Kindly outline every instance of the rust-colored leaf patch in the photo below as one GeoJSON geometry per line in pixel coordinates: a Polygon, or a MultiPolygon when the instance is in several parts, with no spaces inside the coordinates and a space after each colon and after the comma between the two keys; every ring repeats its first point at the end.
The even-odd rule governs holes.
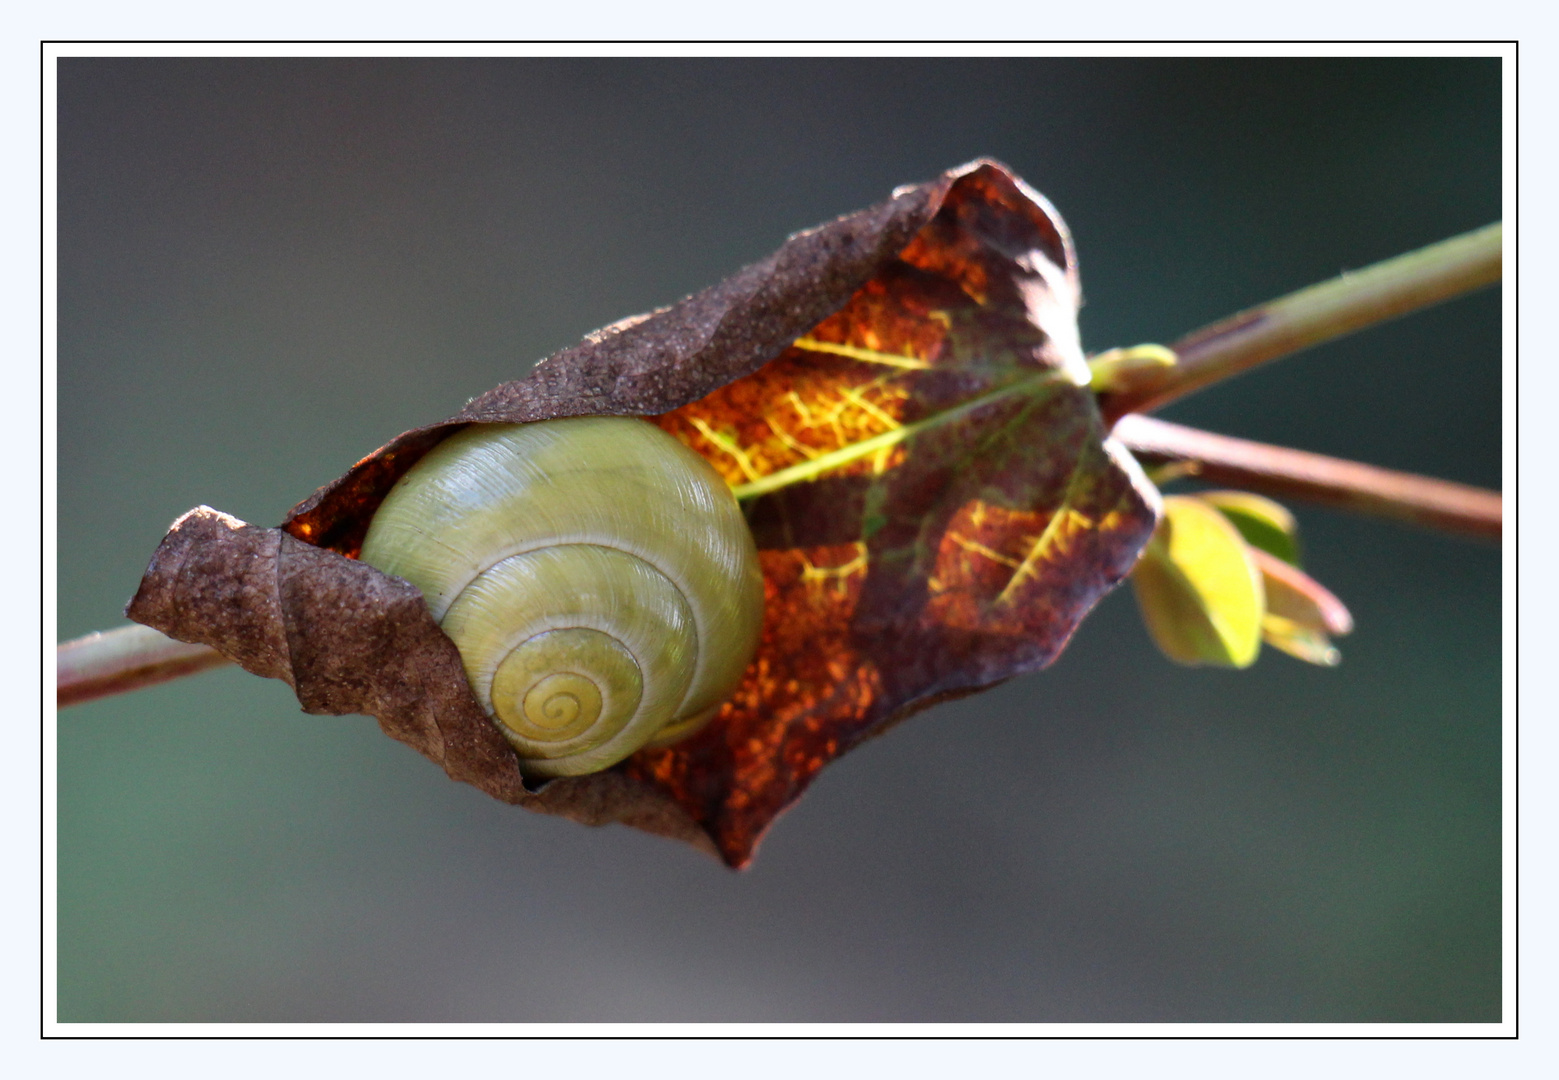
{"type": "Polygon", "coordinates": [[[1121,447],[1105,442],[1075,330],[1077,277],[1070,241],[1052,212],[1001,171],[987,167],[955,183],[935,220],[842,309],[761,370],[658,419],[661,425],[711,460],[737,489],[763,491],[766,478],[878,441],[879,447],[821,475],[748,501],[768,586],[765,634],[744,682],[708,730],[670,749],[641,752],[628,768],[665,786],[709,829],[729,862],[744,863],[771,820],[798,797],[822,765],[905,714],[947,696],[989,686],[1052,660],[1095,601],[1131,569],[1156,517],[1156,497],[1121,447]]]}
{"type": "Polygon", "coordinates": [[[615,325],[544,361],[528,378],[493,389],[448,421],[402,434],[296,508],[280,529],[256,529],[202,508],[180,520],[155,556],[130,615],[181,640],[209,643],[256,673],[288,679],[309,712],[365,712],[456,777],[510,802],[596,824],[617,820],[714,849],[733,867],[747,863],[764,831],[831,759],[928,703],[989,686],[1053,660],[1090,607],[1131,569],[1157,518],[1157,495],[1122,448],[1104,436],[1077,336],[1078,277],[1072,243],[1055,211],[998,164],[980,161],[792,239],[773,256],[668,309],[615,325]],[[527,789],[513,755],[469,693],[456,652],[411,587],[353,559],[383,494],[433,445],[471,423],[527,421],[588,414],[647,415],[709,460],[736,489],[759,544],[767,602],[761,646],[737,691],[703,732],[667,750],[644,751],[606,772],[527,789]]]}

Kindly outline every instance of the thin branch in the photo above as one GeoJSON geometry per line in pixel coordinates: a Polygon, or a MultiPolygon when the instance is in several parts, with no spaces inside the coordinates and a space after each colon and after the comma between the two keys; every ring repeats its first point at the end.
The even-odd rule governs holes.
{"type": "Polygon", "coordinates": [[[110,631],[96,632],[57,646],[57,705],[62,707],[145,687],[229,663],[227,659],[209,647],[178,642],[149,627],[131,625],[110,631]]]}
{"type": "Polygon", "coordinates": [[[1193,475],[1203,480],[1306,500],[1344,510],[1390,518],[1428,528],[1498,542],[1502,532],[1502,493],[1442,480],[1385,469],[1308,452],[1219,435],[1139,415],[1120,418],[1113,432],[1137,456],[1150,464],[1187,463],[1194,466],[1193,475]]]}
{"type": "Polygon", "coordinates": [[[1494,224],[1352,272],[1252,308],[1191,333],[1169,347],[1180,361],[1168,368],[1146,368],[1136,373],[1129,385],[1101,395],[1101,407],[1108,422],[1130,413],[1152,411],[1164,404],[1257,365],[1499,282],[1502,272],[1502,225],[1494,224]]]}

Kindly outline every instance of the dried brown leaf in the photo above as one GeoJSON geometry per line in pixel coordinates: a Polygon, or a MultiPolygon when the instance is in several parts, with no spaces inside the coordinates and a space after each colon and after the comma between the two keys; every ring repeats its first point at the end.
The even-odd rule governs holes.
{"type": "Polygon", "coordinates": [[[210,644],[253,672],[290,681],[308,712],[374,714],[386,732],[498,799],[593,824],[617,821],[689,841],[737,866],[748,861],[762,833],[830,759],[927,704],[988,686],[1053,659],[1092,604],[1128,571],[1156,518],[1155,496],[1122,448],[1105,439],[1076,338],[1077,272],[1069,237],[1055,212],[998,164],[979,161],[790,240],[775,255],[672,307],[609,327],[472,402],[452,419],[402,434],[296,508],[280,529],[256,529],[202,506],[179,520],[154,557],[129,614],[181,640],[210,644]],[[473,422],[521,422],[589,414],[649,415],[740,481],[898,427],[915,433],[891,451],[762,498],[749,508],[765,571],[768,604],[763,643],[745,681],[709,729],[669,751],[646,751],[610,771],[527,789],[513,753],[471,696],[454,646],[433,622],[415,589],[354,559],[369,521],[387,491],[431,446],[473,422]],[[828,427],[775,419],[779,400],[848,402],[828,427]],[[887,377],[860,349],[914,360],[887,377]]]}

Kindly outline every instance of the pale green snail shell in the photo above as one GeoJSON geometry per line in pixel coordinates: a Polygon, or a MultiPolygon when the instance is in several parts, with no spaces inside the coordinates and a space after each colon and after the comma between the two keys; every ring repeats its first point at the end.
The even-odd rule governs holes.
{"type": "Polygon", "coordinates": [[[435,619],[459,648],[475,696],[520,755],[523,772],[536,777],[580,775],[605,769],[648,743],[674,740],[697,729],[733,691],[755,651],[763,616],[763,585],[753,538],[727,485],[707,462],[661,429],[635,417],[586,417],[522,424],[474,425],[441,442],[398,482],[376,513],[362,547],[362,561],[417,585],[435,619]]]}

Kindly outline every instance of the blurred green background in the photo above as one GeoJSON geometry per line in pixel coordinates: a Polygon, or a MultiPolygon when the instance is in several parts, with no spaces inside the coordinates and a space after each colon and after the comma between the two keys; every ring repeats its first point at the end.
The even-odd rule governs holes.
{"type": "MultiPolygon", "coordinates": [[[[456,783],[362,717],[306,717],[283,684],[228,670],[62,712],[58,737],[58,1017],[63,1021],[1486,1021],[1500,1018],[1500,563],[1497,549],[1298,506],[1310,570],[1349,603],[1359,623],[1338,670],[1310,669],[1270,650],[1247,672],[1177,670],[1151,647],[1127,590],[1106,598],[1053,668],[921,715],[835,764],[770,834],[752,870],[736,875],[690,849],[618,827],[594,830],[512,809],[456,783]]],[[[67,60],[59,63],[59,627],[62,638],[114,625],[169,521],[200,502],[264,525],[398,431],[439,418],[593,328],[705,287],[805,228],[978,155],[1000,157],[1058,205],[1081,251],[1088,349],[1165,339],[1260,300],[1501,217],[1499,60],[67,60]]],[[[1165,416],[1227,432],[1500,487],[1500,309],[1497,289],[1290,359],[1173,406],[1165,416]]]]}

